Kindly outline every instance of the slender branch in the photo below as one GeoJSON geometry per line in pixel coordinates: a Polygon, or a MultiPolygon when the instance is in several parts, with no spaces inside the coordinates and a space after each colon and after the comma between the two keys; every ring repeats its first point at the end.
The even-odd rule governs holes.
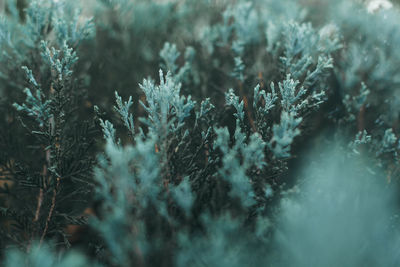
{"type": "Polygon", "coordinates": [[[365,105],[364,105],[360,108],[357,118],[357,123],[358,131],[363,131],[365,128],[365,105]]]}
{"type": "MultiPolygon", "coordinates": [[[[44,193],[43,188],[40,188],[39,193],[37,199],[37,204],[35,214],[35,216],[33,220],[34,223],[38,222],[42,205],[44,197],[44,193]]],[[[46,163],[43,167],[43,173],[42,171],[43,179],[43,187],[46,187],[45,178],[46,180],[47,172],[47,168],[46,163]]],[[[31,247],[32,240],[34,239],[34,233],[32,230],[31,238],[29,241],[27,248],[27,252],[29,252],[31,247]]],[[[48,154],[48,151],[46,151],[46,159],[48,163],[50,159],[50,158],[48,154]]]]}
{"type": "Polygon", "coordinates": [[[55,207],[56,201],[57,192],[59,187],[60,181],[61,180],[58,176],[56,186],[53,190],[53,194],[52,201],[48,216],[47,217],[45,226],[44,230],[40,239],[39,248],[43,242],[45,236],[46,236],[48,229],[49,223],[50,221],[55,207]]]}
{"type": "Polygon", "coordinates": [[[252,115],[248,107],[248,101],[243,89],[243,85],[240,81],[239,83],[239,92],[244,103],[244,107],[249,121],[251,127],[253,131],[253,132],[257,132],[257,130],[254,121],[252,117],[252,115]]]}
{"type": "Polygon", "coordinates": [[[41,187],[40,189],[37,202],[37,206],[34,219],[33,218],[33,222],[37,222],[39,218],[40,211],[43,200],[43,190],[41,187]]]}

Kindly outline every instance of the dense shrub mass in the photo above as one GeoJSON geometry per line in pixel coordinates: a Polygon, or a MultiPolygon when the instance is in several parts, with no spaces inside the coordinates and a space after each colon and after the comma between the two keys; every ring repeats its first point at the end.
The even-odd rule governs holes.
{"type": "Polygon", "coordinates": [[[3,0],[0,4],[0,261],[2,266],[357,266],[400,266],[400,225],[399,216],[400,140],[400,10],[397,3],[384,0],[234,0],[89,0],[3,0]]]}

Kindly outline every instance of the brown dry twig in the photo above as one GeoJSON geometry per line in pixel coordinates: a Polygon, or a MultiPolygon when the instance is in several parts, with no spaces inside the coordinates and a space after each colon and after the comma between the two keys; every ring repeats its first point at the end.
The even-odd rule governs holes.
{"type": "Polygon", "coordinates": [[[45,227],[43,231],[42,235],[40,239],[39,246],[40,247],[43,242],[44,238],[47,233],[49,224],[51,218],[55,207],[56,201],[57,192],[59,187],[60,181],[61,180],[58,176],[56,186],[53,190],[53,194],[52,201],[48,216],[47,217],[45,227]]]}

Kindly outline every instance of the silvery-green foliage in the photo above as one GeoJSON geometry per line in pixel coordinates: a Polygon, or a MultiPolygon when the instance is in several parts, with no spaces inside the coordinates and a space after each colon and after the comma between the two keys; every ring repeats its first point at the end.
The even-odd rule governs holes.
{"type": "Polygon", "coordinates": [[[114,144],[118,144],[119,142],[120,141],[116,141],[116,133],[115,129],[113,125],[110,121],[101,119],[99,119],[101,128],[102,128],[104,139],[114,143],[114,144]]]}
{"type": "Polygon", "coordinates": [[[51,9],[45,6],[39,1],[32,1],[26,11],[26,23],[22,24],[19,21],[19,16],[16,5],[16,1],[6,1],[12,13],[12,16],[1,15],[0,24],[1,22],[0,39],[0,47],[2,51],[0,55],[1,64],[0,65],[0,76],[2,83],[1,93],[3,94],[8,93],[8,86],[21,91],[24,88],[25,74],[20,71],[21,66],[33,66],[33,59],[27,59],[26,56],[30,53],[37,54],[37,47],[34,46],[41,40],[44,39],[46,34],[45,30],[48,24],[49,13],[51,9]]]}
{"type": "Polygon", "coordinates": [[[35,0],[30,2],[28,7],[26,10],[27,22],[21,29],[30,39],[25,40],[30,45],[34,45],[42,40],[45,40],[51,29],[55,33],[57,42],[61,46],[64,42],[68,42],[68,44],[75,47],[79,45],[81,41],[92,37],[94,33],[94,25],[92,19],[81,19],[81,11],[75,1],[68,2],[64,0],[59,1],[47,0],[35,0]]]}
{"type": "Polygon", "coordinates": [[[366,83],[361,83],[361,87],[358,94],[353,96],[351,96],[348,94],[345,95],[343,99],[343,103],[345,106],[346,110],[348,114],[348,118],[346,118],[350,121],[354,121],[355,120],[357,115],[360,111],[363,106],[364,108],[367,103],[367,99],[370,92],[370,91],[365,84],[366,83]]]}
{"type": "Polygon", "coordinates": [[[222,14],[222,21],[205,29],[206,41],[212,43],[206,46],[211,46],[209,49],[211,53],[214,49],[214,45],[220,47],[231,46],[232,49],[236,56],[242,56],[246,46],[259,41],[261,39],[259,34],[258,34],[260,26],[259,14],[256,11],[255,5],[250,1],[239,1],[236,3],[227,5],[222,14]]]}
{"type": "Polygon", "coordinates": [[[248,45],[259,40],[260,36],[256,34],[259,30],[259,20],[258,15],[251,1],[239,1],[239,3],[231,6],[226,10],[227,16],[233,19],[233,22],[231,26],[234,33],[236,37],[236,42],[240,43],[240,46],[248,45]]]}
{"type": "MultiPolygon", "coordinates": [[[[359,131],[366,127],[372,139],[372,145],[368,147],[371,153],[377,156],[379,164],[387,165],[397,164],[398,158],[395,150],[390,153],[385,153],[386,149],[382,147],[384,138],[392,135],[388,132],[384,133],[386,128],[393,127],[394,132],[398,132],[395,121],[399,119],[398,90],[399,75],[397,70],[400,59],[396,53],[392,53],[393,49],[397,49],[400,36],[397,30],[399,23],[399,17],[398,8],[384,9],[379,9],[373,12],[368,11],[367,4],[359,2],[347,1],[339,1],[329,4],[336,10],[341,12],[327,12],[330,17],[340,29],[346,44],[335,58],[335,77],[339,84],[338,88],[343,96],[342,101],[348,114],[345,119],[357,125],[359,131]],[[368,125],[367,121],[376,122],[368,125]]],[[[390,178],[392,170],[387,173],[390,178]]],[[[393,149],[397,146],[393,144],[393,149]]]]}
{"type": "Polygon", "coordinates": [[[209,112],[215,108],[216,107],[212,104],[211,103],[209,98],[207,98],[201,102],[200,106],[200,110],[198,111],[196,111],[196,121],[200,119],[201,118],[205,117],[209,112]]]}
{"type": "Polygon", "coordinates": [[[163,47],[163,48],[160,52],[160,56],[163,60],[165,65],[163,68],[173,73],[176,73],[178,66],[176,65],[176,61],[179,57],[180,56],[180,52],[177,49],[175,44],[171,44],[168,42],[166,42],[163,47]]]}
{"type": "Polygon", "coordinates": [[[128,100],[123,102],[122,98],[119,96],[117,92],[115,92],[116,104],[118,105],[113,107],[119,114],[121,118],[121,119],[125,126],[133,137],[135,135],[135,131],[133,117],[132,113],[130,113],[130,109],[133,104],[131,95],[128,100]]]}
{"type": "MultiPolygon", "coordinates": [[[[47,254],[50,265],[73,265],[75,263],[69,260],[64,263],[61,257],[57,259],[46,252],[45,243],[52,238],[57,242],[56,247],[71,247],[66,233],[67,225],[82,225],[87,222],[80,214],[82,207],[89,202],[91,171],[93,161],[89,152],[93,143],[93,128],[83,120],[78,120],[80,107],[78,103],[85,98],[74,90],[80,88],[78,80],[79,74],[75,72],[78,58],[66,39],[58,45],[55,39],[57,34],[52,19],[64,17],[67,21],[69,16],[59,11],[61,2],[41,0],[28,2],[24,12],[16,1],[6,1],[11,14],[2,13],[8,25],[2,38],[1,77],[0,89],[5,98],[1,104],[2,110],[14,102],[15,111],[2,114],[2,134],[10,134],[10,122],[20,116],[19,125],[13,127],[15,138],[20,140],[20,148],[13,147],[9,141],[1,140],[2,148],[9,147],[2,154],[0,172],[3,172],[3,166],[12,160],[19,170],[11,174],[6,178],[15,185],[2,192],[8,195],[18,192],[18,200],[1,207],[8,211],[1,215],[6,221],[24,217],[24,222],[17,219],[14,226],[6,230],[14,237],[7,241],[7,246],[17,246],[21,249],[29,252],[34,246],[42,248],[35,252],[47,254]],[[29,86],[23,91],[27,97],[22,105],[21,93],[24,86],[29,86]],[[28,135],[29,142],[23,138],[28,135]],[[4,121],[7,116],[10,121],[4,121]],[[29,118],[22,116],[27,114],[29,118]]],[[[32,266],[38,264],[32,254],[20,258],[28,264],[32,259],[32,266]]],[[[88,265],[77,259],[76,266],[88,265]]],[[[2,236],[9,234],[1,231],[2,236]]],[[[75,36],[77,41],[81,37],[75,36]]],[[[75,49],[78,44],[74,43],[75,49]]]]}
{"type": "Polygon", "coordinates": [[[172,188],[171,187],[171,192],[178,205],[183,209],[187,216],[191,214],[190,213],[194,200],[194,196],[192,192],[189,177],[185,177],[178,185],[172,188]]]}
{"type": "Polygon", "coordinates": [[[331,22],[323,26],[318,32],[320,40],[319,41],[320,51],[321,51],[328,54],[332,53],[344,47],[342,43],[340,30],[336,24],[331,22]]]}
{"type": "Polygon", "coordinates": [[[302,23],[307,13],[306,9],[302,8],[299,2],[294,0],[289,0],[279,1],[267,0],[265,6],[261,6],[261,12],[265,21],[265,34],[267,42],[267,51],[272,54],[276,55],[282,44],[282,34],[287,26],[286,22],[291,22],[296,21],[302,23]]]}
{"type": "MultiPolygon", "coordinates": [[[[326,43],[325,39],[338,38],[332,33],[333,37],[319,34],[316,30],[312,28],[311,24],[307,24],[289,23],[285,28],[283,35],[283,43],[284,53],[282,57],[280,58],[283,64],[283,72],[292,76],[296,80],[301,80],[303,85],[308,88],[312,88],[319,82],[323,82],[326,75],[329,69],[333,68],[333,62],[330,54],[340,47],[336,45],[332,45],[331,47],[326,47],[326,43]],[[321,42],[324,42],[325,46],[321,45],[321,42]]],[[[323,88],[317,88],[320,90],[323,88]]]]}
{"type": "MultiPolygon", "coordinates": [[[[381,191],[370,190],[370,176],[378,165],[386,175],[375,177],[389,186],[398,184],[399,164],[399,57],[396,53],[400,39],[398,7],[368,13],[362,1],[230,0],[132,0],[103,0],[83,1],[49,0],[22,1],[8,0],[0,19],[0,125],[0,249],[12,245],[36,252],[34,239],[41,238],[49,215],[48,233],[44,234],[40,259],[43,264],[64,265],[64,247],[79,246],[107,266],[362,266],[370,264],[380,266],[398,266],[398,231],[389,232],[390,227],[397,229],[396,208],[385,213],[381,191]],[[96,142],[80,133],[91,130],[77,123],[92,115],[88,112],[95,103],[104,109],[96,134],[99,138],[94,147],[85,144],[96,142]],[[87,206],[93,210],[88,228],[76,244],[66,231],[87,206]],[[346,148],[335,154],[330,150],[305,159],[305,153],[312,145],[325,150],[326,144],[344,132],[346,148]],[[15,124],[18,114],[23,114],[23,129],[30,130],[29,135],[21,135],[15,124]],[[95,199],[75,197],[78,191],[90,191],[95,188],[95,199]],[[363,160],[368,153],[375,157],[366,164],[350,165],[351,160],[363,160]],[[300,165],[313,165],[314,160],[318,163],[298,179],[300,165]],[[153,74],[160,67],[159,80],[145,79],[138,87],[139,79],[153,74]],[[57,240],[57,251],[45,250],[48,239],[57,240]],[[100,155],[94,172],[88,155],[100,155]],[[121,122],[114,126],[110,117],[114,111],[121,122]],[[110,104],[111,90],[115,91],[115,104],[110,104]],[[84,202],[82,209],[74,209],[77,201],[84,202]],[[8,111],[9,104],[14,103],[17,110],[8,111]],[[81,177],[95,177],[95,184],[81,177]],[[337,174],[347,180],[331,179],[337,174]],[[7,182],[9,175],[13,176],[13,184],[7,182]],[[383,225],[391,215],[393,222],[383,225]],[[21,186],[29,185],[29,189],[21,191],[21,186]],[[21,2],[28,2],[23,12],[21,2]],[[54,213],[49,216],[53,200],[54,213]]],[[[16,265],[31,263],[32,254],[9,254],[16,265]]]]}
{"type": "Polygon", "coordinates": [[[310,24],[305,24],[291,23],[286,26],[285,31],[283,34],[284,38],[284,55],[281,59],[284,65],[284,69],[286,73],[291,73],[297,79],[302,75],[312,63],[313,57],[317,51],[315,51],[317,44],[318,40],[318,36],[310,24]],[[298,61],[296,57],[300,57],[298,61]],[[301,69],[298,68],[301,66],[301,69]]]}
{"type": "Polygon", "coordinates": [[[71,46],[75,47],[79,46],[81,42],[87,39],[93,38],[95,31],[95,26],[92,18],[83,18],[82,10],[76,7],[75,1],[68,2],[64,1],[60,1],[61,4],[59,8],[57,9],[58,13],[54,18],[54,25],[57,39],[57,43],[61,46],[65,41],[71,46]]]}
{"type": "Polygon", "coordinates": [[[378,146],[379,149],[377,153],[379,155],[384,153],[388,153],[392,152],[396,153],[396,151],[398,148],[396,147],[397,139],[398,139],[394,133],[392,128],[390,128],[385,130],[383,137],[380,143],[380,146],[378,146]]]}
{"type": "Polygon", "coordinates": [[[19,15],[19,11],[17,6],[17,2],[13,0],[6,0],[5,3],[8,9],[10,14],[13,19],[17,19],[19,15]]]}
{"type": "Polygon", "coordinates": [[[7,20],[4,16],[0,16],[0,48],[2,48],[2,52],[0,55],[0,59],[7,55],[7,47],[13,47],[11,34],[12,28],[11,30],[12,25],[10,22],[9,24],[7,20]]]}
{"type": "Polygon", "coordinates": [[[191,71],[191,65],[196,53],[193,47],[188,47],[186,48],[184,56],[185,62],[183,66],[179,68],[176,62],[181,54],[177,49],[175,44],[171,44],[168,42],[166,42],[163,47],[163,48],[160,52],[160,56],[164,62],[161,66],[166,72],[170,72],[173,77],[178,81],[176,82],[182,82],[186,80],[188,76],[191,71]]]}
{"type": "MultiPolygon", "coordinates": [[[[318,57],[316,65],[314,70],[308,70],[306,74],[306,76],[303,83],[305,87],[312,88],[316,87],[316,85],[320,86],[324,86],[324,80],[327,76],[328,75],[328,71],[333,68],[333,61],[331,57],[326,55],[322,55],[318,57]]],[[[326,88],[317,88],[320,90],[326,88]]]]}
{"type": "Polygon", "coordinates": [[[366,104],[367,98],[370,93],[370,91],[364,83],[362,83],[361,86],[360,92],[358,96],[353,97],[353,99],[355,106],[356,109],[360,109],[362,106],[366,104]]]}
{"type": "Polygon", "coordinates": [[[179,57],[181,54],[176,47],[176,45],[175,44],[171,44],[167,42],[168,43],[165,43],[163,48],[160,52],[160,56],[165,63],[164,69],[173,73],[176,73],[178,67],[175,62],[179,57]]]}
{"type": "Polygon", "coordinates": [[[290,151],[291,145],[295,137],[299,135],[301,130],[297,129],[303,118],[299,117],[296,117],[296,113],[283,111],[281,115],[280,123],[273,126],[272,130],[273,136],[269,143],[269,146],[272,150],[276,158],[283,158],[290,157],[290,151]]]}
{"type": "MultiPolygon", "coordinates": [[[[143,140],[139,135],[134,138],[136,144],[123,147],[116,144],[112,138],[107,138],[106,153],[99,158],[99,166],[95,172],[96,179],[99,184],[95,197],[102,201],[103,218],[93,220],[92,225],[104,238],[105,244],[111,255],[111,261],[120,266],[130,266],[134,264],[146,262],[148,255],[159,248],[149,236],[157,234],[151,232],[151,226],[144,224],[144,220],[150,220],[157,225],[166,220],[173,226],[175,222],[171,216],[168,207],[172,198],[186,215],[190,216],[194,198],[188,176],[177,185],[166,185],[164,178],[167,174],[163,173],[164,169],[163,161],[165,153],[158,153],[155,148],[159,138],[151,132],[143,140]]],[[[111,125],[108,121],[102,123],[103,131],[107,132],[107,125],[111,125]]],[[[163,238],[162,234],[153,238],[163,238]]]]}
{"type": "MultiPolygon", "coordinates": [[[[102,199],[102,209],[104,213],[103,217],[92,221],[93,227],[102,234],[106,245],[111,254],[112,262],[121,266],[130,266],[141,259],[145,254],[145,244],[146,246],[145,233],[146,229],[140,220],[145,216],[145,212],[151,207],[155,208],[157,212],[163,216],[167,216],[165,203],[160,199],[160,195],[163,190],[163,184],[161,180],[158,156],[154,149],[156,139],[150,136],[146,141],[136,137],[136,145],[122,148],[114,144],[113,140],[107,139],[106,151],[105,156],[99,158],[99,166],[95,172],[95,176],[99,184],[96,194],[97,198],[102,199]]],[[[156,214],[152,216],[155,218],[156,214]]]]}
{"type": "MultiPolygon", "coordinates": [[[[113,125],[108,121],[99,120],[107,142],[106,159],[100,158],[100,164],[95,176],[104,187],[96,195],[101,199],[105,199],[104,208],[105,213],[116,203],[122,202],[121,209],[110,210],[107,215],[109,219],[95,222],[94,226],[104,236],[114,227],[116,219],[120,226],[121,232],[114,234],[109,234],[105,241],[113,257],[115,263],[124,266],[129,266],[134,263],[146,261],[147,253],[152,253],[158,249],[158,245],[153,243],[145,234],[152,235],[161,241],[164,237],[163,233],[151,233],[150,226],[143,225],[143,220],[151,219],[155,225],[160,225],[166,220],[171,228],[178,222],[170,210],[172,204],[176,203],[178,210],[190,218],[195,197],[192,192],[190,177],[186,176],[182,179],[171,177],[172,171],[169,163],[171,155],[169,147],[173,144],[175,153],[185,145],[189,133],[187,129],[182,132],[185,121],[194,108],[195,102],[190,99],[180,95],[181,84],[176,81],[169,72],[165,77],[160,69],[160,84],[156,86],[152,80],[146,80],[140,85],[146,97],[145,102],[140,102],[146,111],[145,117],[139,117],[138,120],[146,124],[148,132],[144,134],[143,130],[138,128],[139,134],[135,135],[133,123],[133,115],[128,111],[132,104],[131,98],[124,102],[116,92],[116,99],[117,105],[115,109],[119,115],[132,136],[133,146],[122,147],[119,142],[115,142],[115,131],[113,125]],[[122,238],[129,243],[116,242],[122,238]],[[129,240],[136,240],[133,248],[129,240]],[[109,196],[110,189],[116,194],[109,196]],[[131,232],[132,226],[135,230],[133,234],[131,232]],[[152,214],[150,219],[149,212],[152,214]]],[[[208,98],[200,104],[200,110],[195,111],[196,117],[195,127],[200,127],[213,107],[208,98]]],[[[209,131],[203,137],[203,143],[208,139],[209,131]]]]}
{"type": "Polygon", "coordinates": [[[28,79],[29,83],[35,87],[36,88],[40,87],[39,86],[36,80],[33,75],[32,70],[31,70],[26,66],[22,66],[22,68],[25,72],[28,79]]]}
{"type": "MultiPolygon", "coordinates": [[[[281,96],[281,105],[284,111],[288,112],[292,112],[296,113],[305,107],[308,103],[307,99],[301,99],[307,93],[304,87],[297,88],[299,81],[291,79],[290,73],[286,78],[286,79],[278,84],[281,96]]],[[[274,85],[272,82],[271,86],[273,89],[274,85]]]]}
{"type": "Polygon", "coordinates": [[[26,15],[27,19],[26,26],[24,27],[28,37],[27,41],[31,41],[30,45],[33,45],[38,42],[42,40],[45,35],[48,28],[49,23],[54,12],[54,5],[59,5],[56,2],[47,0],[33,0],[30,4],[26,11],[26,15]]]}
{"type": "Polygon", "coordinates": [[[115,8],[126,7],[126,6],[129,1],[127,0],[98,0],[102,3],[110,7],[115,8]]]}
{"type": "MultiPolygon", "coordinates": [[[[315,93],[305,97],[307,91],[303,87],[297,88],[299,82],[292,80],[289,74],[284,81],[279,83],[280,95],[280,106],[282,109],[280,123],[272,126],[272,137],[269,142],[269,147],[273,150],[275,157],[280,158],[290,157],[290,147],[295,137],[301,133],[298,127],[302,119],[299,115],[301,111],[307,108],[311,108],[319,105],[322,101],[323,93],[319,94],[315,93]]],[[[278,99],[275,89],[274,83],[271,83],[271,93],[266,94],[264,90],[259,91],[260,85],[256,86],[254,90],[253,108],[255,109],[255,117],[257,126],[257,130],[265,139],[272,125],[267,125],[267,118],[271,110],[275,107],[275,103],[278,99]],[[261,102],[264,102],[263,107],[261,102]]],[[[235,116],[240,124],[243,125],[244,115],[244,104],[243,100],[239,102],[239,97],[235,95],[232,88],[225,95],[225,101],[227,105],[232,105],[236,110],[235,116]]]]}
{"type": "MultiPolygon", "coordinates": [[[[210,216],[204,215],[202,219],[203,223],[208,226],[207,231],[204,235],[195,235],[192,237],[186,234],[179,235],[180,250],[177,256],[176,265],[181,267],[188,266],[193,266],[197,267],[204,266],[256,266],[264,261],[257,252],[261,251],[260,244],[257,244],[258,239],[248,233],[242,226],[243,221],[228,214],[225,214],[217,218],[213,218],[210,216]]],[[[258,227],[259,233],[262,234],[262,227],[258,227]]]]}
{"type": "Polygon", "coordinates": [[[318,98],[323,99],[324,90],[330,89],[326,85],[326,80],[329,73],[333,66],[333,61],[331,54],[341,48],[337,30],[334,25],[329,24],[318,30],[312,27],[310,23],[301,23],[297,21],[288,20],[280,22],[268,20],[266,23],[267,32],[266,33],[268,42],[267,51],[272,55],[275,60],[279,61],[280,71],[284,76],[290,75],[294,81],[298,81],[301,87],[304,87],[310,94],[314,94],[318,98]]]}
{"type": "Polygon", "coordinates": [[[58,83],[64,81],[69,81],[72,75],[73,71],[73,67],[76,63],[78,59],[76,52],[72,48],[67,45],[66,40],[63,44],[60,50],[53,47],[49,48],[47,42],[41,41],[41,48],[42,50],[41,55],[45,63],[50,67],[52,76],[55,82],[58,83]]]}
{"type": "Polygon", "coordinates": [[[7,255],[4,264],[5,267],[16,267],[20,266],[41,267],[51,267],[55,266],[66,267],[84,267],[89,265],[92,266],[100,266],[90,262],[85,256],[78,252],[74,251],[69,251],[65,253],[58,253],[52,248],[46,244],[41,246],[37,243],[33,244],[31,249],[29,253],[24,253],[18,250],[13,250],[7,251],[7,255]]]}
{"type": "Polygon", "coordinates": [[[239,97],[235,95],[234,91],[231,87],[225,94],[225,103],[228,105],[232,105],[236,110],[235,117],[242,123],[243,123],[244,117],[244,103],[242,99],[239,103],[239,97]]]}
{"type": "Polygon", "coordinates": [[[0,46],[2,50],[0,57],[2,63],[0,69],[0,77],[4,83],[1,89],[4,93],[13,94],[10,87],[21,90],[24,88],[24,75],[18,70],[21,65],[29,66],[35,75],[42,78],[45,75],[39,75],[44,70],[38,68],[41,63],[39,57],[42,52],[41,43],[46,43],[46,46],[53,46],[62,51],[65,44],[76,49],[80,44],[82,40],[89,39],[93,36],[94,30],[94,24],[89,20],[81,18],[77,0],[66,3],[66,1],[41,0],[29,1],[26,8],[23,12],[18,6],[17,1],[9,0],[6,5],[12,13],[8,16],[2,15],[3,26],[0,35],[0,46]]]}
{"type": "Polygon", "coordinates": [[[371,66],[370,59],[367,55],[368,53],[366,49],[355,43],[350,43],[346,50],[346,57],[345,61],[341,62],[342,68],[346,68],[346,74],[347,78],[343,81],[342,81],[345,88],[352,88],[361,82],[361,80],[358,73],[360,70],[364,72],[368,70],[371,66]]]}
{"type": "Polygon", "coordinates": [[[30,116],[35,118],[38,123],[40,127],[47,125],[48,119],[52,116],[51,113],[50,106],[51,100],[43,100],[41,91],[38,88],[33,95],[30,89],[26,88],[24,91],[26,95],[26,101],[25,99],[26,104],[24,103],[21,105],[15,103],[14,106],[17,110],[25,112],[30,116]]]}
{"type": "Polygon", "coordinates": [[[36,92],[33,95],[31,89],[27,88],[24,89],[24,93],[26,94],[26,98],[25,103],[21,105],[14,102],[14,106],[18,111],[22,111],[26,113],[30,116],[35,118],[41,128],[42,127],[48,124],[48,119],[52,116],[51,111],[51,100],[44,99],[43,95],[42,90],[34,77],[33,78],[32,70],[25,66],[21,67],[25,72],[29,83],[33,86],[33,90],[36,92]]]}
{"type": "Polygon", "coordinates": [[[349,144],[349,148],[351,148],[354,153],[359,154],[360,154],[359,150],[357,149],[362,145],[368,144],[370,143],[372,139],[370,135],[369,136],[366,130],[364,130],[359,132],[358,132],[355,137],[354,141],[351,141],[349,144]]]}
{"type": "MultiPolygon", "coordinates": [[[[337,23],[344,28],[344,33],[350,45],[348,50],[343,51],[349,55],[356,52],[355,45],[359,46],[358,52],[360,57],[353,63],[350,62],[350,68],[356,68],[360,71],[357,75],[359,79],[362,78],[361,73],[368,71],[372,64],[378,63],[374,67],[377,71],[372,73],[372,76],[368,77],[367,86],[371,85],[368,83],[380,80],[383,82],[385,79],[381,80],[383,75],[388,74],[392,74],[393,68],[393,64],[399,60],[398,56],[387,58],[390,54],[390,50],[400,38],[398,31],[392,31],[398,26],[398,13],[396,9],[387,10],[383,10],[374,14],[368,13],[367,9],[358,3],[342,1],[333,4],[344,12],[333,13],[329,14],[336,19],[337,23]],[[349,13],[358,8],[356,15],[351,17],[349,13]],[[350,35],[351,31],[358,28],[357,34],[350,35]],[[387,59],[387,64],[381,64],[384,59],[387,59]],[[356,38],[364,38],[359,40],[356,38]],[[368,48],[369,52],[366,54],[368,48]]],[[[396,75],[393,77],[395,81],[398,77],[396,75]]],[[[348,62],[345,58],[343,62],[348,62]]],[[[349,74],[354,74],[349,70],[349,74]]],[[[349,61],[354,58],[348,58],[349,61]]]]}
{"type": "MultiPolygon", "coordinates": [[[[225,46],[229,44],[229,41],[232,34],[233,28],[231,24],[230,23],[231,14],[229,10],[225,10],[222,14],[222,22],[211,27],[206,33],[206,34],[212,43],[216,42],[216,45],[221,46],[225,46]]],[[[212,48],[210,52],[212,52],[214,48],[212,48]]]]}
{"type": "Polygon", "coordinates": [[[266,33],[265,33],[267,41],[267,46],[266,50],[270,53],[275,54],[277,53],[277,48],[278,50],[280,46],[280,42],[279,42],[281,31],[278,30],[277,27],[278,28],[276,24],[268,20],[266,28],[266,33]]]}
{"type": "Polygon", "coordinates": [[[235,64],[234,69],[232,73],[232,76],[239,80],[239,81],[243,82],[244,80],[244,72],[245,66],[241,58],[239,57],[235,57],[234,60],[235,64]]]}
{"type": "Polygon", "coordinates": [[[181,84],[176,82],[169,71],[165,77],[162,71],[160,70],[159,74],[160,80],[160,85],[155,85],[153,81],[146,78],[140,86],[146,97],[146,103],[140,102],[148,114],[148,118],[143,118],[142,120],[149,128],[152,132],[158,135],[162,138],[166,138],[169,133],[178,131],[184,124],[184,120],[189,116],[196,102],[192,100],[190,96],[186,97],[180,95],[181,84]]]}
{"type": "Polygon", "coordinates": [[[342,31],[342,35],[346,40],[347,45],[343,48],[338,58],[335,71],[337,76],[341,77],[338,81],[344,94],[354,94],[358,89],[359,84],[363,81],[370,90],[370,97],[375,99],[375,101],[370,101],[370,105],[379,109],[383,107],[382,102],[386,102],[380,114],[387,124],[391,124],[391,121],[398,119],[399,110],[398,105],[397,89],[392,90],[387,88],[397,88],[397,85],[400,80],[399,72],[397,71],[400,58],[396,53],[392,53],[393,49],[397,49],[398,43],[400,39],[400,33],[396,30],[399,26],[399,14],[397,8],[377,10],[376,12],[369,12],[366,6],[361,3],[350,1],[338,1],[332,4],[333,9],[341,10],[341,12],[329,12],[329,16],[333,19],[342,31]]]}
{"type": "Polygon", "coordinates": [[[247,170],[251,167],[261,168],[266,165],[265,160],[264,149],[266,145],[258,134],[256,133],[250,136],[248,143],[246,143],[246,135],[242,133],[239,124],[237,123],[234,137],[235,142],[232,148],[229,147],[229,131],[225,128],[214,129],[217,135],[217,139],[215,141],[214,146],[220,149],[223,155],[222,160],[222,166],[219,171],[223,179],[232,185],[230,193],[231,197],[237,197],[241,199],[241,203],[245,206],[249,206],[255,204],[255,195],[253,191],[251,180],[246,174],[247,170]]]}
{"type": "Polygon", "coordinates": [[[400,260],[398,250],[400,244],[397,215],[393,187],[388,186],[385,176],[381,168],[374,168],[371,164],[374,160],[364,156],[348,157],[340,144],[331,144],[312,152],[306,159],[310,164],[305,165],[298,173],[301,178],[296,191],[282,198],[280,202],[273,245],[279,252],[271,255],[271,266],[361,266],[365,265],[382,266],[396,266],[400,260]]]}
{"type": "MultiPolygon", "coordinates": [[[[314,91],[310,95],[307,89],[303,86],[297,87],[301,83],[297,80],[292,79],[291,75],[289,73],[286,77],[286,79],[278,83],[281,98],[280,101],[281,106],[284,111],[291,113],[299,114],[306,109],[311,109],[320,105],[324,101],[325,93],[324,89],[319,92],[314,91]]],[[[271,83],[271,88],[274,93],[274,83],[271,83]]]]}
{"type": "Polygon", "coordinates": [[[260,85],[258,84],[254,89],[254,96],[253,107],[256,111],[259,114],[265,116],[269,113],[271,109],[275,107],[275,102],[278,98],[277,93],[276,95],[274,84],[272,83],[270,84],[271,92],[266,94],[265,90],[260,90],[260,85]],[[264,106],[258,105],[260,101],[264,101],[264,106]]]}
{"type": "Polygon", "coordinates": [[[255,119],[257,127],[258,132],[259,132],[264,136],[269,130],[269,126],[267,123],[267,119],[270,114],[272,110],[276,105],[276,101],[278,100],[278,96],[275,90],[274,83],[270,83],[271,92],[266,93],[266,90],[260,90],[260,85],[258,84],[254,89],[253,107],[255,114],[255,119]]]}

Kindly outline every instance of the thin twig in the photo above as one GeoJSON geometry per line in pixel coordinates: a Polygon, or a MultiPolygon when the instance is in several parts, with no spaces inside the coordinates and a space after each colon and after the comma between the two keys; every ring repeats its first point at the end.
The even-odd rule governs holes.
{"type": "Polygon", "coordinates": [[[252,115],[248,107],[248,101],[246,95],[244,94],[243,85],[240,81],[239,84],[239,92],[242,98],[244,103],[244,107],[247,114],[248,119],[251,127],[253,131],[253,132],[257,132],[257,130],[254,121],[252,117],[252,115]]]}
{"type": "Polygon", "coordinates": [[[39,247],[40,247],[43,241],[46,234],[47,234],[49,223],[51,219],[55,206],[56,202],[56,198],[58,189],[60,182],[61,179],[58,176],[56,186],[53,190],[53,194],[52,201],[48,216],[47,217],[45,227],[43,232],[39,243],[39,247]]]}
{"type": "Polygon", "coordinates": [[[360,108],[357,118],[357,123],[358,131],[363,131],[365,128],[365,105],[364,105],[360,108]]]}
{"type": "MultiPolygon", "coordinates": [[[[38,222],[42,205],[44,197],[43,188],[40,188],[39,193],[37,199],[37,204],[35,214],[35,216],[33,220],[34,223],[38,222]]],[[[45,164],[43,167],[43,174],[42,172],[44,185],[45,187],[45,181],[47,174],[47,167],[45,164]]],[[[27,248],[27,252],[29,252],[31,247],[32,240],[34,239],[34,233],[32,230],[31,238],[29,241],[27,248]]],[[[46,160],[47,158],[47,150],[46,152],[46,160]]]]}
{"type": "Polygon", "coordinates": [[[33,218],[33,222],[37,222],[39,218],[40,211],[43,200],[43,190],[41,187],[40,189],[37,202],[37,206],[34,219],[33,218]]]}

